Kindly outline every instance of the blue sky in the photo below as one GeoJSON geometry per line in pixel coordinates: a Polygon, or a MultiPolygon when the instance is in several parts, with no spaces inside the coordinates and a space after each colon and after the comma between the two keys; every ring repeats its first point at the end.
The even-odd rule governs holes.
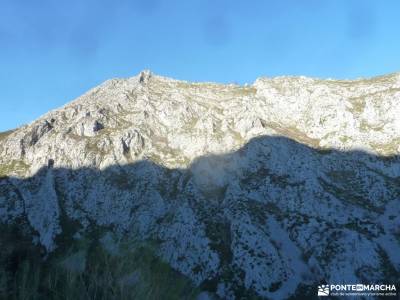
{"type": "Polygon", "coordinates": [[[49,110],[59,107],[107,79],[133,76],[143,69],[149,69],[158,74],[193,81],[205,81],[251,83],[259,76],[300,75],[319,77],[348,78],[365,77],[400,71],[400,1],[308,0],[245,1],[223,0],[141,0],[52,0],[0,0],[0,131],[14,128],[35,119],[49,110]]]}

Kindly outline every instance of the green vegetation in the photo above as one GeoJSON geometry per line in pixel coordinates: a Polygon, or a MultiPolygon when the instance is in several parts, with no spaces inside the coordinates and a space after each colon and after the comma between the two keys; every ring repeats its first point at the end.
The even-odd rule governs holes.
{"type": "Polygon", "coordinates": [[[400,284],[400,272],[396,270],[389,258],[388,254],[386,252],[383,248],[379,246],[378,252],[380,259],[380,269],[387,280],[387,282],[391,282],[397,286],[400,284]]]}
{"type": "Polygon", "coordinates": [[[3,177],[7,176],[11,173],[17,174],[21,174],[22,175],[28,170],[29,166],[25,164],[22,160],[13,160],[6,164],[0,164],[0,178],[3,177]]]}
{"type": "Polygon", "coordinates": [[[10,131],[0,132],[0,142],[6,138],[16,130],[8,130],[10,131]]]}
{"type": "Polygon", "coordinates": [[[382,213],[382,208],[376,205],[370,201],[365,190],[362,185],[362,183],[355,173],[352,171],[332,171],[326,174],[330,178],[329,182],[321,177],[318,178],[319,182],[326,192],[330,193],[335,197],[347,203],[365,208],[378,213],[382,213]]]}
{"type": "Polygon", "coordinates": [[[351,142],[351,137],[347,136],[340,136],[339,139],[343,144],[345,144],[349,142],[350,140],[351,142]]]}
{"type": "Polygon", "coordinates": [[[255,87],[251,86],[248,86],[244,87],[238,87],[233,90],[233,96],[241,97],[248,96],[255,96],[257,90],[255,87]]]}
{"type": "Polygon", "coordinates": [[[390,143],[386,143],[378,144],[376,143],[371,145],[377,152],[378,150],[380,154],[384,156],[390,157],[394,157],[400,144],[400,138],[394,138],[390,143]]]}
{"type": "Polygon", "coordinates": [[[317,296],[317,283],[313,284],[315,285],[310,285],[300,284],[296,290],[295,294],[289,297],[288,300],[298,300],[302,299],[307,300],[316,300],[321,298],[317,296]]]}
{"type": "Polygon", "coordinates": [[[384,125],[386,124],[374,125],[370,125],[366,120],[362,119],[360,122],[360,130],[364,132],[378,131],[379,132],[383,131],[384,125]]]}
{"type": "Polygon", "coordinates": [[[164,262],[154,254],[154,248],[149,244],[139,244],[127,241],[117,243],[112,237],[106,246],[102,238],[97,238],[98,232],[75,240],[66,248],[59,248],[45,259],[41,247],[32,244],[29,234],[21,232],[21,226],[1,225],[2,234],[0,240],[1,247],[0,252],[0,299],[7,299],[167,299],[194,299],[199,292],[187,278],[172,269],[164,262]],[[118,249],[110,252],[110,249],[118,249]]]}
{"type": "Polygon", "coordinates": [[[353,106],[351,111],[357,115],[358,116],[363,113],[364,110],[366,106],[366,101],[365,96],[356,96],[358,97],[353,97],[349,98],[350,101],[352,105],[353,106]]]}

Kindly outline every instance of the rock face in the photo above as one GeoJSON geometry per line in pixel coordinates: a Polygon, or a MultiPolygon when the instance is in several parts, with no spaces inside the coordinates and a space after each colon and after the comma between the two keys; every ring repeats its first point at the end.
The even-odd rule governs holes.
{"type": "Polygon", "coordinates": [[[209,83],[190,83],[161,77],[144,70],[137,77],[110,80],[63,107],[50,112],[31,124],[0,136],[0,221],[8,225],[22,218],[32,227],[34,240],[50,253],[58,248],[57,237],[67,234],[76,237],[93,227],[107,228],[117,236],[156,243],[158,256],[176,270],[188,277],[203,290],[225,299],[239,299],[252,296],[275,299],[284,299],[297,295],[308,286],[314,288],[320,283],[394,283],[400,276],[400,76],[396,74],[376,78],[351,81],[323,80],[299,77],[260,78],[251,86],[224,85],[209,83]]]}

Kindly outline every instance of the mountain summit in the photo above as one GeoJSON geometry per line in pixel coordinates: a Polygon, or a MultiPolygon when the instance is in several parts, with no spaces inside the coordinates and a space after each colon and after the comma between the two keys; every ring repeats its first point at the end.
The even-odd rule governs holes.
{"type": "Polygon", "coordinates": [[[252,138],[264,135],[282,135],[314,148],[346,150],[359,149],[382,155],[397,155],[400,151],[400,124],[399,119],[400,75],[395,74],[376,78],[350,81],[322,80],[300,77],[259,78],[253,85],[245,86],[208,83],[192,83],[161,77],[146,70],[129,79],[112,79],[91,90],[74,101],[59,109],[52,111],[30,124],[14,131],[5,137],[1,137],[0,162],[5,165],[12,163],[29,165],[27,170],[12,169],[20,175],[33,174],[51,158],[55,167],[75,168],[85,166],[101,168],[116,164],[124,164],[147,158],[166,167],[186,167],[197,157],[208,154],[221,154],[238,149],[252,138]]]}
{"type": "MultiPolygon", "coordinates": [[[[302,295],[315,296],[317,284],[394,283],[400,276],[400,74],[357,80],[324,80],[302,77],[261,78],[247,86],[179,81],[143,71],[133,78],[109,80],[61,108],[50,112],[28,125],[0,135],[0,222],[6,226],[17,225],[40,251],[44,262],[55,253],[68,253],[66,267],[76,266],[76,261],[86,261],[91,254],[90,247],[81,246],[83,240],[99,242],[109,253],[122,256],[139,245],[150,245],[155,257],[193,284],[200,297],[285,299],[302,295]],[[76,242],[80,245],[71,250],[68,245],[76,242]]],[[[143,272],[134,278],[147,278],[143,272]]]]}

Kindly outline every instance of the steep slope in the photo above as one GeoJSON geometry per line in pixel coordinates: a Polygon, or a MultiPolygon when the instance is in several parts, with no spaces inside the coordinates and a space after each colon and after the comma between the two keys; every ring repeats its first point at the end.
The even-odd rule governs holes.
{"type": "Polygon", "coordinates": [[[60,248],[63,240],[76,241],[95,228],[101,228],[100,239],[111,235],[117,248],[121,239],[133,248],[145,242],[154,246],[156,255],[175,269],[192,280],[197,287],[228,299],[255,296],[280,300],[301,293],[320,282],[337,283],[386,283],[398,280],[400,269],[400,118],[400,76],[396,74],[372,79],[351,81],[321,80],[299,77],[282,77],[270,79],[258,79],[252,86],[223,85],[208,83],[191,83],[164,78],[145,71],[135,77],[108,81],[62,108],[50,112],[31,124],[0,136],[0,219],[5,225],[23,221],[28,225],[36,242],[50,253],[60,248]]]}
{"type": "Polygon", "coordinates": [[[210,153],[224,153],[237,149],[256,136],[280,134],[311,146],[346,150],[358,148],[384,155],[398,154],[399,148],[400,108],[399,104],[400,90],[400,75],[392,75],[368,80],[348,81],[321,80],[299,77],[281,77],[270,79],[259,79],[251,86],[224,85],[208,83],[189,83],[153,75],[148,70],[130,79],[111,79],[60,109],[50,112],[31,124],[2,137],[0,157],[2,164],[14,162],[29,165],[27,171],[19,174],[33,174],[51,158],[56,166],[73,168],[87,166],[103,168],[117,163],[121,164],[142,159],[149,159],[167,167],[186,167],[196,157],[210,153]]]}

